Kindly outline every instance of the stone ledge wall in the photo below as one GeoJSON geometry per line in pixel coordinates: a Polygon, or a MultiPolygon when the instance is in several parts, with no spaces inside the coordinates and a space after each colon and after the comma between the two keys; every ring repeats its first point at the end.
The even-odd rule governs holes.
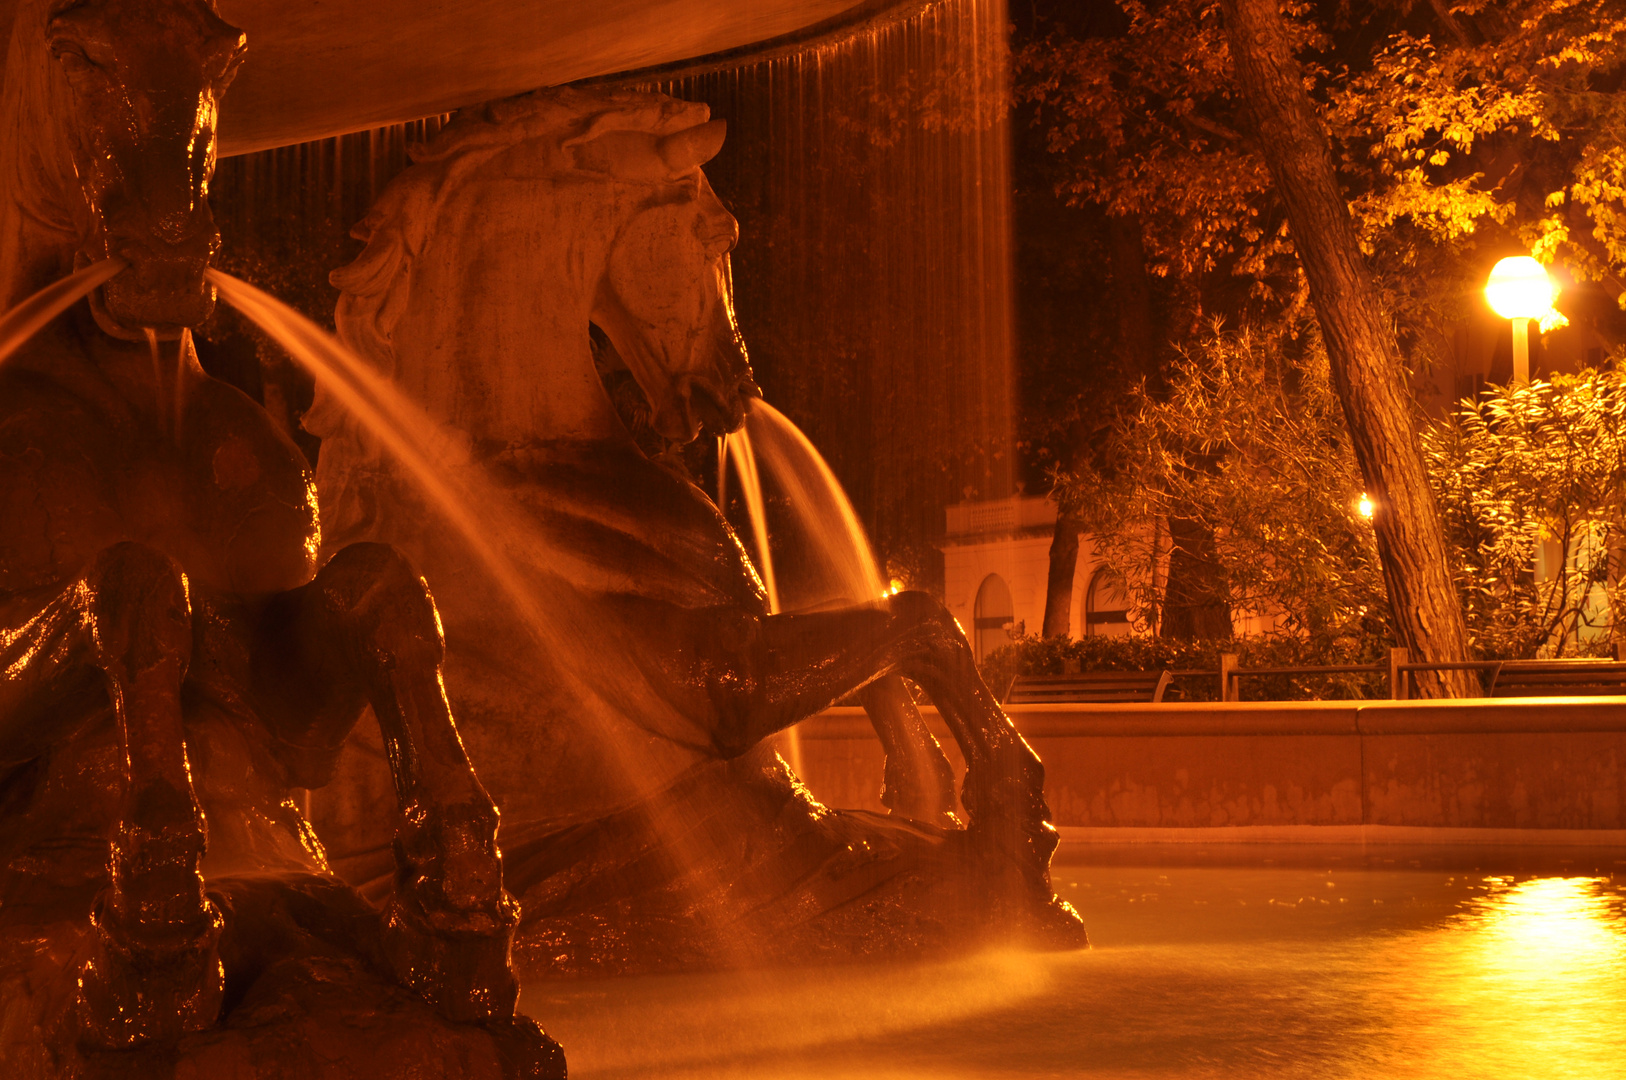
{"type": "MultiPolygon", "coordinates": [[[[1543,698],[1514,701],[1202,703],[1155,705],[1064,705],[1012,707],[1010,716],[1046,763],[1048,799],[1058,825],[1079,827],[1174,828],[1250,826],[1358,825],[1448,828],[1626,830],[1626,699],[1543,698]]],[[[813,792],[828,805],[877,809],[883,756],[861,709],[832,709],[799,725],[800,772],[813,792]]],[[[961,759],[934,712],[927,717],[958,769],[961,759]]]]}

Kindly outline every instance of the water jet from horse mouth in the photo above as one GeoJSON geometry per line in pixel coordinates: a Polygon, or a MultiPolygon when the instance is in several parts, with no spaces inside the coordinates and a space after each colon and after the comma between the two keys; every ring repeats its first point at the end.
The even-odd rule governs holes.
{"type": "Polygon", "coordinates": [[[489,573],[543,645],[558,646],[557,637],[532,584],[493,539],[490,519],[500,499],[477,503],[475,493],[457,491],[443,463],[458,452],[435,441],[438,425],[325,331],[273,297],[222,271],[210,269],[205,276],[218,288],[221,297],[273,337],[368,428],[406,468],[489,573]]]}
{"type": "MultiPolygon", "coordinates": [[[[899,590],[887,586],[863,524],[838,478],[812,440],[789,418],[760,397],[749,404],[745,425],[726,441],[727,454],[736,460],[754,537],[771,580],[775,610],[781,610],[781,585],[790,590],[796,608],[875,602],[899,590]],[[791,535],[799,575],[786,582],[774,569],[764,478],[783,497],[774,504],[789,507],[791,520],[781,523],[780,536],[791,535]]],[[[866,691],[865,708],[893,716],[876,727],[879,736],[887,726],[903,725],[913,731],[913,739],[886,748],[894,778],[913,792],[929,792],[940,786],[949,764],[938,743],[909,706],[913,694],[903,678],[895,674],[882,677],[866,691]]],[[[884,795],[893,811],[950,826],[948,806],[911,802],[893,790],[884,795]]],[[[798,730],[794,726],[781,734],[778,746],[799,774],[801,750],[798,730]]],[[[719,459],[719,498],[726,492],[726,471],[724,458],[719,459]]]]}
{"type": "Polygon", "coordinates": [[[65,310],[127,268],[128,264],[120,258],[110,258],[89,265],[45,287],[23,301],[0,317],[0,363],[4,363],[7,358],[65,310]]]}
{"type": "MultiPolygon", "coordinates": [[[[570,589],[542,587],[551,579],[545,569],[527,576],[494,538],[541,540],[510,508],[510,499],[494,484],[482,479],[478,469],[460,468],[461,482],[450,480],[448,464],[460,451],[438,435],[441,426],[390,382],[355,356],[347,347],[293,309],[244,281],[212,268],[205,275],[217,287],[220,297],[267,332],[367,428],[408,471],[412,478],[474,554],[534,638],[536,664],[548,667],[595,719],[618,707],[578,672],[591,670],[590,657],[612,655],[616,644],[603,636],[595,619],[571,617],[570,589]]],[[[588,724],[607,760],[633,787],[642,770],[629,756],[634,750],[605,735],[600,724],[588,724]]],[[[702,862],[686,849],[681,822],[671,822],[664,826],[662,839],[673,856],[691,867],[702,862]]],[[[749,959],[740,940],[719,922],[708,927],[722,951],[744,968],[749,959]]],[[[636,677],[625,671],[620,684],[605,693],[635,693],[636,677]]]]}

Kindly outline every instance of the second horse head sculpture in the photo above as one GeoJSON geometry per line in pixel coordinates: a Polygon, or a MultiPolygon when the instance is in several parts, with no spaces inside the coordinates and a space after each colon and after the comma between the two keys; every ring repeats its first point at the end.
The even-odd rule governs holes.
{"type": "Polygon", "coordinates": [[[503,888],[494,807],[469,768],[439,686],[440,626],[423,583],[399,555],[378,544],[344,551],[318,570],[315,490],[305,459],[252,400],[202,372],[188,334],[215,300],[204,275],[219,243],[207,201],[220,99],[244,50],[243,34],[220,19],[209,0],[29,0],[17,15],[0,109],[0,304],[6,308],[84,263],[117,258],[126,266],[89,300],[42,330],[0,366],[0,1055],[9,1076],[421,1075],[424,1057],[465,1061],[472,1075],[563,1075],[559,1049],[513,1012],[517,989],[507,958],[517,911],[503,888]],[[398,757],[400,882],[382,914],[333,877],[291,793],[327,782],[336,748],[370,703],[398,757]]]}

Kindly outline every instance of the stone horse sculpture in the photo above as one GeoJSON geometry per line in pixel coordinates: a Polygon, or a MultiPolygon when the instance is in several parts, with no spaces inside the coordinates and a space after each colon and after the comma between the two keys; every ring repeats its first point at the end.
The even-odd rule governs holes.
{"type": "Polygon", "coordinates": [[[469,766],[440,687],[440,629],[425,585],[399,554],[379,544],[346,549],[317,571],[318,515],[306,462],[253,401],[201,371],[186,329],[208,315],[215,296],[203,277],[219,243],[208,202],[218,104],[245,50],[244,34],[220,20],[210,0],[32,0],[17,15],[0,112],[0,311],[86,262],[119,257],[129,267],[0,366],[0,1060],[8,1077],[563,1077],[559,1048],[513,1012],[517,990],[508,955],[518,911],[503,887],[494,807],[469,766]],[[382,914],[334,877],[291,792],[324,784],[342,740],[368,705],[385,733],[398,801],[396,886],[382,914]]]}
{"type": "MultiPolygon", "coordinates": [[[[999,934],[1065,947],[1085,941],[1076,916],[1050,889],[1047,869],[1057,838],[1043,797],[1041,765],[982,683],[963,635],[941,604],[916,591],[834,610],[770,616],[759,578],[725,519],[699,488],[640,452],[605,391],[589,339],[596,325],[643,389],[654,430],[677,444],[738,427],[756,390],[733,316],[728,257],[738,231],[699,168],[720,148],[723,127],[701,106],[653,94],[566,89],[540,92],[464,112],[415,156],[356,231],[367,249],[336,274],[340,338],[437,419],[445,467],[496,484],[491,530],[528,569],[554,625],[544,648],[362,430],[321,396],[305,425],[324,439],[318,471],[327,543],[388,539],[435,580],[447,636],[446,679],[478,769],[503,808],[507,877],[527,912],[516,947],[538,974],[637,970],[948,947],[999,934]],[[861,812],[833,812],[816,803],[763,740],[892,672],[913,679],[934,701],[965,757],[965,829],[861,812]]],[[[317,823],[358,881],[380,872],[383,839],[365,840],[366,814],[345,784],[317,823]]]]}

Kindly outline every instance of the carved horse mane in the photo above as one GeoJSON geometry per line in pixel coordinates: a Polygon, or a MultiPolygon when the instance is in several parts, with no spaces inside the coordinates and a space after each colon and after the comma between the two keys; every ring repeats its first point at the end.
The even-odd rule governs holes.
{"type": "Polygon", "coordinates": [[[74,174],[66,119],[72,115],[72,89],[45,45],[45,29],[53,9],[62,5],[52,0],[22,0],[13,25],[0,97],[0,185],[6,194],[0,204],[0,284],[0,310],[48,281],[31,279],[26,250],[32,245],[68,246],[81,239],[82,224],[74,213],[77,180],[74,174]]]}
{"type": "MultiPolygon", "coordinates": [[[[493,451],[550,437],[625,438],[593,417],[576,424],[545,422],[517,386],[550,386],[554,399],[588,402],[603,395],[591,366],[586,305],[605,307],[592,264],[605,274],[610,250],[656,185],[681,179],[701,195],[701,220],[694,228],[712,249],[724,252],[715,338],[738,349],[736,382],[725,390],[751,385],[732,311],[725,259],[738,227],[709,191],[697,167],[721,145],[722,123],[709,121],[709,107],[649,92],[548,89],[464,111],[432,141],[409,151],[414,165],[394,180],[352,235],[367,242],[359,257],[330,276],[342,293],[336,315],[339,336],[358,356],[447,421],[438,440],[443,463],[463,461],[476,445],[493,451]],[[485,318],[501,305],[440,300],[441,314],[427,314],[422,297],[413,295],[429,275],[448,269],[459,282],[498,259],[477,245],[456,249],[472,235],[495,230],[490,219],[464,215],[479,182],[505,168],[494,161],[508,150],[524,156],[519,168],[530,180],[542,177],[570,193],[532,211],[548,257],[557,260],[558,286],[508,309],[554,307],[557,316],[540,315],[531,332],[503,340],[472,327],[464,337],[478,342],[459,355],[404,363],[401,352],[423,337],[455,337],[444,321],[485,318]],[[421,320],[415,332],[402,327],[409,315],[421,320]]],[[[325,440],[319,467],[325,534],[343,538],[367,523],[375,503],[366,490],[372,479],[389,470],[381,450],[330,395],[320,391],[304,426],[325,440]]],[[[673,365],[653,356],[640,379],[650,397],[679,396],[699,385],[711,402],[729,395],[700,379],[678,376],[676,387],[655,388],[673,365]]],[[[650,353],[648,348],[616,342],[625,354],[650,353]]]]}
{"type": "MultiPolygon", "coordinates": [[[[410,292],[413,266],[445,203],[456,196],[469,175],[498,153],[523,142],[537,141],[553,150],[561,173],[579,168],[566,151],[609,132],[638,132],[663,138],[693,129],[709,121],[709,106],[655,94],[624,91],[609,93],[562,88],[496,101],[461,113],[430,142],[409,147],[408,156],[415,166],[394,180],[351,234],[367,244],[356,260],[330,274],[332,283],[344,293],[338,320],[342,340],[389,377],[398,373],[392,335],[410,292]]],[[[310,416],[323,426],[340,413],[330,398],[322,398],[310,416]]]]}

